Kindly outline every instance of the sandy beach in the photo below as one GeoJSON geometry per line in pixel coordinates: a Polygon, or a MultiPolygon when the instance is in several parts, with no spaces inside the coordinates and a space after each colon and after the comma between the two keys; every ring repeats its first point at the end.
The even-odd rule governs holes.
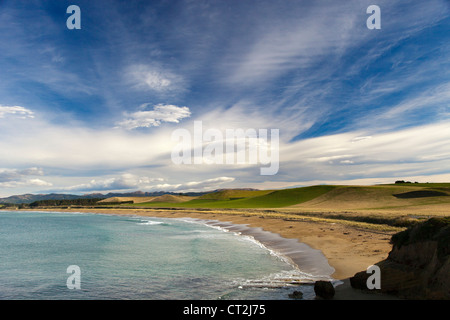
{"type": "Polygon", "coordinates": [[[245,211],[240,213],[226,211],[208,211],[188,209],[184,210],[162,209],[125,209],[74,208],[69,209],[37,209],[41,211],[76,212],[87,212],[105,214],[134,215],[140,216],[166,218],[190,218],[208,220],[214,220],[256,228],[261,228],[265,231],[277,234],[286,239],[295,239],[299,242],[308,246],[313,249],[320,250],[334,271],[330,276],[336,280],[340,280],[336,288],[336,293],[333,299],[338,300],[386,300],[399,299],[394,296],[368,293],[353,289],[350,285],[349,280],[355,273],[366,270],[370,266],[386,258],[391,250],[390,238],[394,232],[382,232],[362,229],[337,223],[303,221],[269,217],[262,215],[246,215],[245,211]]]}

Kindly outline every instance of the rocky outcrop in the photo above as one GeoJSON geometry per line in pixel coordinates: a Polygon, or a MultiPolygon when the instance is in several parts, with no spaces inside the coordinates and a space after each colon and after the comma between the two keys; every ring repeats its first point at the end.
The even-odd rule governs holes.
{"type": "Polygon", "coordinates": [[[331,299],[333,298],[335,294],[335,290],[333,284],[329,281],[316,281],[314,285],[314,291],[317,297],[319,297],[325,299],[331,299]]]}
{"type": "MultiPolygon", "coordinates": [[[[394,235],[391,240],[393,247],[387,259],[376,264],[380,269],[381,288],[371,290],[383,293],[392,294],[409,299],[450,299],[450,217],[444,218],[432,218],[394,235]]],[[[350,280],[352,287],[363,290],[367,290],[367,279],[372,275],[363,271],[356,274],[350,280]]]]}

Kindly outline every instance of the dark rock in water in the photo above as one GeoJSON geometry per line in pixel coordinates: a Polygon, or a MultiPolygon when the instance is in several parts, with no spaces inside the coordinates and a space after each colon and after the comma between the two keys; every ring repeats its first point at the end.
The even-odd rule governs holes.
{"type": "Polygon", "coordinates": [[[302,299],[303,297],[303,293],[299,291],[294,291],[294,292],[288,295],[290,299],[291,298],[298,299],[302,299]]]}
{"type": "MultiPolygon", "coordinates": [[[[432,218],[394,235],[391,240],[393,247],[387,259],[376,264],[380,269],[381,289],[376,291],[389,294],[393,294],[400,297],[410,299],[450,299],[450,217],[444,218],[432,218]]],[[[370,291],[367,287],[366,281],[370,275],[362,270],[349,279],[353,288],[370,291]]]]}
{"type": "Polygon", "coordinates": [[[330,281],[316,281],[314,287],[315,295],[324,299],[331,299],[335,296],[335,291],[334,287],[330,281]]]}

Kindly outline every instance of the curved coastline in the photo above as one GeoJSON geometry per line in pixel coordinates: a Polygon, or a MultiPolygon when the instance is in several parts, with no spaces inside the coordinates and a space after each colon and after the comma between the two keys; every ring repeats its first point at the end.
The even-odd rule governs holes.
{"type": "Polygon", "coordinates": [[[224,212],[204,212],[192,210],[181,212],[165,210],[147,210],[80,208],[40,208],[36,210],[23,209],[18,211],[53,212],[88,213],[110,215],[117,215],[152,218],[168,218],[189,219],[228,231],[251,237],[270,250],[274,250],[289,258],[295,264],[302,268],[316,275],[323,276],[322,272],[333,272],[329,270],[336,270],[328,280],[336,282],[336,291],[335,300],[374,300],[395,299],[395,297],[384,295],[368,294],[351,288],[348,278],[355,274],[352,270],[365,270],[364,266],[380,261],[380,257],[387,256],[391,247],[389,243],[390,238],[387,233],[372,232],[332,223],[300,221],[242,214],[228,214],[224,212]],[[296,254],[300,257],[313,257],[310,259],[295,259],[296,254]],[[324,260],[327,263],[321,264],[324,260]]]}
{"type": "MultiPolygon", "coordinates": [[[[391,249],[390,234],[358,229],[340,224],[321,222],[315,222],[267,217],[263,215],[248,215],[244,213],[230,213],[226,211],[219,211],[211,212],[199,210],[183,210],[151,209],[111,208],[107,209],[99,208],[40,208],[36,210],[22,210],[26,211],[47,211],[91,213],[122,215],[129,215],[160,218],[181,218],[219,221],[247,227],[258,228],[276,234],[285,239],[305,244],[311,249],[319,250],[327,260],[329,264],[336,271],[331,275],[334,279],[344,281],[358,272],[377,262],[386,258],[391,249]]],[[[286,250],[286,256],[290,253],[286,250]]]]}
{"type": "Polygon", "coordinates": [[[313,248],[304,243],[299,242],[297,239],[287,239],[276,233],[266,231],[259,227],[250,227],[246,224],[236,224],[231,222],[225,221],[191,218],[180,218],[184,220],[188,219],[192,221],[204,224],[208,226],[217,227],[223,230],[236,233],[244,236],[248,236],[260,243],[266,248],[288,259],[291,264],[298,268],[301,272],[306,274],[314,280],[334,280],[331,275],[334,273],[335,269],[329,265],[328,261],[321,251],[313,248]]]}
{"type": "Polygon", "coordinates": [[[277,233],[265,230],[261,227],[252,227],[247,224],[239,224],[229,221],[188,217],[175,217],[146,214],[144,215],[136,212],[130,213],[120,213],[112,211],[105,212],[96,210],[85,210],[81,211],[77,210],[32,210],[37,212],[41,211],[68,212],[75,214],[89,213],[111,215],[127,215],[136,217],[157,218],[161,218],[176,219],[188,222],[194,222],[203,224],[207,226],[219,228],[224,231],[231,232],[244,236],[247,236],[252,238],[269,250],[282,257],[289,260],[287,262],[296,267],[299,271],[303,273],[313,282],[319,280],[324,280],[331,281],[336,280],[331,275],[336,271],[329,263],[327,259],[321,250],[315,249],[297,239],[291,238],[286,238],[277,233]]]}

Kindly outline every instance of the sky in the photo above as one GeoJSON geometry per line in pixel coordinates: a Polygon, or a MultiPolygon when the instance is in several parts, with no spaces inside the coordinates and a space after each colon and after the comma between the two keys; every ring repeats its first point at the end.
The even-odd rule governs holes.
{"type": "MultiPolygon", "coordinates": [[[[321,184],[375,184],[406,180],[422,182],[450,181],[450,2],[446,0],[413,1],[377,0],[342,1],[262,0],[202,0],[102,1],[98,0],[44,1],[0,0],[0,196],[28,193],[62,193],[81,194],[99,192],[165,191],[180,192],[235,188],[273,189],[321,184]],[[261,138],[264,131],[279,130],[279,139],[258,139],[260,150],[268,148],[277,154],[277,170],[271,175],[260,174],[264,163],[174,162],[172,154],[182,140],[174,140],[174,133],[183,130],[195,135],[197,123],[202,123],[202,133],[210,129],[223,137],[210,140],[201,135],[200,149],[227,141],[226,130],[255,130],[261,138]],[[373,13],[366,10],[371,4],[380,7],[380,29],[370,29],[367,25],[373,13]],[[67,21],[74,17],[69,5],[78,5],[80,29],[68,29],[67,21]]],[[[195,155],[196,144],[183,144],[186,154],[195,155]]]]}

